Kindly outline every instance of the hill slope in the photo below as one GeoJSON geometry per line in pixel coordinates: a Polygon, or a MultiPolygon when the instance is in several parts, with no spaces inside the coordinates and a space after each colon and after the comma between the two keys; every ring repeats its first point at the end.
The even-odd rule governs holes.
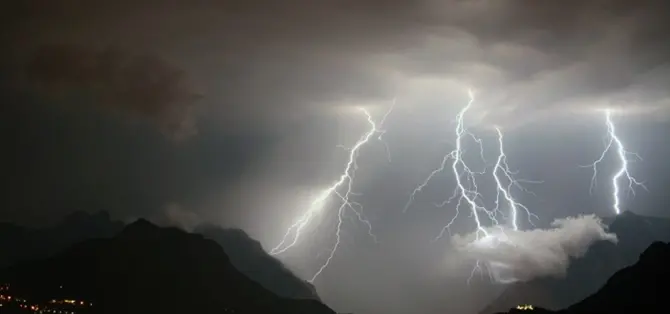
{"type": "Polygon", "coordinates": [[[55,225],[43,228],[27,228],[8,223],[0,223],[0,267],[7,267],[20,261],[48,257],[59,252],[68,247],[84,240],[95,238],[107,238],[118,234],[124,227],[123,223],[110,220],[109,214],[105,212],[92,213],[80,212],[73,212],[55,225]]]}
{"type": "Polygon", "coordinates": [[[526,311],[513,309],[506,313],[550,313],[573,314],[613,314],[636,313],[662,314],[670,312],[666,299],[670,292],[670,271],[667,267],[670,263],[670,243],[654,242],[641,254],[638,262],[617,272],[595,293],[581,301],[567,308],[556,312],[540,309],[533,311],[526,311]]]}
{"type": "Polygon", "coordinates": [[[202,226],[196,229],[196,232],[203,235],[207,238],[212,239],[222,246],[227,253],[233,266],[246,276],[276,294],[283,297],[298,299],[311,299],[320,300],[314,286],[296,276],[279,261],[264,251],[260,243],[252,238],[242,230],[238,229],[225,229],[214,226],[202,226]]]}
{"type": "Polygon", "coordinates": [[[631,212],[625,212],[609,222],[609,231],[614,232],[619,237],[619,243],[615,244],[605,241],[594,244],[583,258],[574,260],[569,267],[565,278],[543,278],[529,282],[512,284],[495,300],[482,310],[479,314],[488,314],[507,310],[519,304],[531,304],[554,310],[564,308],[579,301],[598,289],[617,271],[636,262],[641,253],[652,243],[656,241],[670,241],[670,219],[648,217],[637,215],[631,212]]]}
{"type": "Polygon", "coordinates": [[[586,297],[602,286],[617,271],[636,262],[641,253],[652,243],[656,241],[670,241],[670,219],[648,217],[637,215],[631,212],[625,212],[609,222],[609,231],[613,232],[619,237],[619,243],[615,244],[605,241],[594,244],[583,258],[573,260],[564,278],[543,278],[523,283],[512,284],[495,300],[482,310],[479,314],[489,314],[507,310],[519,304],[531,304],[554,310],[564,308],[586,297]]]}
{"type": "Polygon", "coordinates": [[[320,302],[309,300],[288,300],[275,295],[243,275],[234,268],[225,252],[218,244],[199,235],[189,234],[175,228],[160,228],[142,219],[129,225],[115,238],[90,240],[78,244],[51,258],[21,263],[2,272],[1,279],[10,283],[15,292],[31,299],[66,297],[89,300],[95,304],[95,313],[218,313],[226,312],[245,313],[330,314],[335,313],[320,302]]]}
{"type": "MultiPolygon", "coordinates": [[[[28,228],[8,223],[0,223],[0,268],[10,266],[21,261],[49,257],[75,244],[85,240],[99,238],[110,238],[122,231],[125,225],[121,222],[111,220],[107,212],[90,213],[84,212],[73,212],[55,225],[41,228],[28,228]]],[[[259,283],[264,287],[278,295],[289,298],[319,300],[315,288],[310,284],[296,276],[279,261],[265,252],[259,242],[249,237],[244,231],[237,229],[226,229],[214,226],[203,225],[195,231],[215,241],[222,246],[229,257],[232,264],[247,277],[259,283]]]]}
{"type": "Polygon", "coordinates": [[[568,308],[568,312],[577,314],[586,313],[666,313],[670,312],[670,307],[667,302],[667,297],[670,293],[670,271],[668,267],[670,263],[670,243],[655,242],[646,250],[642,253],[638,262],[615,273],[603,287],[594,294],[568,308]]]}

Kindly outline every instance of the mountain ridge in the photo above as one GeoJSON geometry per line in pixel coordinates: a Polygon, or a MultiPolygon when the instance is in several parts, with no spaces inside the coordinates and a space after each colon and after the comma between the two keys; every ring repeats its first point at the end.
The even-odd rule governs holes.
{"type": "Polygon", "coordinates": [[[212,225],[203,225],[195,228],[195,232],[215,241],[227,252],[235,252],[235,254],[229,254],[232,264],[241,272],[251,279],[259,283],[269,290],[278,295],[289,298],[298,299],[311,299],[320,300],[315,287],[310,283],[301,279],[290,270],[279,260],[268,254],[263,248],[260,242],[252,238],[243,229],[229,228],[222,228],[212,225]]]}
{"type": "Polygon", "coordinates": [[[496,313],[499,314],[526,313],[530,311],[534,313],[579,314],[607,314],[646,313],[659,314],[669,312],[665,299],[670,292],[670,288],[667,284],[670,280],[670,271],[667,267],[670,262],[670,243],[657,241],[653,243],[640,254],[637,262],[618,271],[609,278],[605,284],[592,294],[580,301],[561,310],[554,311],[534,306],[533,310],[529,310],[527,305],[522,305],[518,308],[513,308],[508,311],[496,313]]]}
{"type": "MultiPolygon", "coordinates": [[[[9,266],[22,261],[49,257],[60,252],[66,248],[79,242],[89,239],[113,237],[121,232],[126,225],[122,222],[112,220],[108,212],[102,211],[93,213],[80,211],[75,211],[66,216],[54,225],[40,228],[29,228],[5,222],[0,222],[0,253],[0,268],[9,266]]],[[[250,278],[276,294],[287,298],[320,300],[314,286],[298,277],[286,267],[282,262],[265,252],[259,242],[240,229],[226,228],[204,224],[195,228],[195,232],[215,241],[226,251],[234,267],[250,278]]],[[[147,220],[141,219],[135,222],[150,222],[147,220]]]]}
{"type": "Polygon", "coordinates": [[[56,224],[40,228],[33,228],[25,227],[6,222],[0,223],[0,251],[4,253],[0,255],[0,267],[6,267],[18,262],[31,259],[48,257],[82,240],[94,238],[107,238],[115,235],[123,229],[124,225],[121,221],[113,221],[108,212],[102,211],[92,213],[80,211],[76,211],[65,216],[56,224]]]}
{"type": "Polygon", "coordinates": [[[552,310],[556,310],[567,307],[581,300],[604,285],[609,278],[621,269],[636,263],[640,255],[655,241],[670,241],[670,219],[644,216],[627,211],[618,216],[605,220],[610,232],[617,234],[619,240],[617,244],[606,241],[601,241],[594,244],[582,258],[572,260],[565,277],[561,278],[542,278],[531,281],[512,284],[500,295],[478,313],[482,314],[488,314],[505,311],[520,304],[531,304],[552,310]]]}
{"type": "Polygon", "coordinates": [[[232,266],[228,256],[218,243],[201,235],[189,233],[179,229],[159,227],[145,220],[141,219],[124,228],[117,236],[105,239],[101,238],[83,241],[52,257],[20,263],[3,271],[1,278],[17,291],[34,299],[42,298],[55,293],[63,293],[91,301],[96,307],[97,313],[144,313],[148,312],[175,313],[193,312],[202,313],[218,313],[229,311],[240,313],[274,313],[335,314],[332,310],[316,300],[292,300],[279,297],[248,278],[232,266]]]}

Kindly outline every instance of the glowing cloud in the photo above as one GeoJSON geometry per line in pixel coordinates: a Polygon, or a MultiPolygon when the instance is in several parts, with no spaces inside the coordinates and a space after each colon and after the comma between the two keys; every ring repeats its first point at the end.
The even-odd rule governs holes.
{"type": "Polygon", "coordinates": [[[478,230],[465,236],[454,235],[451,240],[456,249],[470,259],[477,260],[479,265],[484,265],[492,280],[502,283],[510,283],[520,281],[527,281],[534,278],[552,276],[557,277],[564,276],[571,259],[582,257],[593,243],[604,240],[617,243],[618,239],[615,234],[607,232],[607,227],[603,225],[600,219],[594,215],[587,215],[554,220],[550,229],[536,229],[524,231],[497,227],[487,229],[488,236],[480,237],[478,230]]]}

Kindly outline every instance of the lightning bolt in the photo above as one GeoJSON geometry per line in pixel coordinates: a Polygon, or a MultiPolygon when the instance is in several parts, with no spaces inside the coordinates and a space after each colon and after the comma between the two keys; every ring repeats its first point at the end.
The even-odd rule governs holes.
{"type": "MultiPolygon", "coordinates": [[[[478,144],[480,151],[480,156],[485,162],[482,140],[465,128],[464,118],[474,103],[474,93],[468,89],[469,101],[459,112],[456,117],[456,127],[454,131],[456,138],[453,150],[444,156],[439,167],[431,172],[427,178],[413,190],[404,209],[405,212],[414,200],[415,196],[425,188],[434,176],[444,171],[449,165],[456,182],[456,188],[450,198],[437,206],[444,206],[457,199],[456,213],[453,217],[442,229],[438,235],[433,241],[440,239],[448,232],[459,214],[462,207],[467,206],[476,228],[474,243],[481,241],[494,246],[503,241],[508,241],[503,229],[497,218],[499,214],[510,221],[513,230],[519,230],[518,220],[519,210],[524,210],[530,223],[532,224],[531,218],[538,218],[527,207],[514,199],[511,192],[513,187],[529,193],[521,184],[521,182],[541,183],[527,180],[519,180],[514,177],[517,173],[510,169],[504,149],[503,133],[499,127],[495,128],[497,136],[499,153],[493,168],[491,175],[496,184],[496,196],[495,207],[489,210],[482,203],[482,196],[478,189],[476,177],[485,174],[485,171],[477,172],[471,169],[463,158],[464,150],[464,138],[468,137],[478,144]],[[492,226],[500,229],[502,234],[495,234],[488,231],[483,222],[483,218],[488,218],[492,226]],[[501,209],[501,200],[505,201],[509,207],[510,215],[505,215],[501,209]],[[505,178],[508,184],[502,183],[505,178]]],[[[490,278],[494,278],[492,269],[495,265],[477,260],[468,279],[468,285],[476,272],[483,273],[483,266],[487,268],[490,278]]]]}
{"type": "MultiPolygon", "coordinates": [[[[328,201],[333,197],[340,199],[341,203],[338,209],[338,219],[335,236],[336,240],[330,251],[327,259],[309,281],[312,282],[327,268],[340,245],[342,224],[347,209],[351,210],[356,216],[359,221],[367,226],[369,234],[376,243],[378,241],[372,231],[372,226],[362,213],[362,206],[358,203],[350,200],[353,195],[353,182],[355,178],[355,173],[358,168],[357,162],[357,158],[361,148],[368,143],[375,134],[380,134],[379,139],[381,142],[381,137],[386,131],[379,128],[373,119],[371,115],[366,109],[359,107],[358,110],[364,114],[369,125],[369,129],[349,150],[348,160],[344,169],[338,180],[320,193],[311,203],[306,212],[295,221],[288,229],[284,235],[281,242],[270,251],[271,256],[281,254],[296,245],[302,234],[303,229],[311,222],[315,215],[321,212],[328,201]],[[337,192],[341,187],[345,188],[344,193],[337,192]],[[288,241],[292,234],[292,240],[288,241]]],[[[392,107],[384,116],[383,122],[394,107],[392,107]]]]}
{"type": "MultiPolygon", "coordinates": [[[[507,161],[507,157],[504,151],[503,138],[503,134],[499,127],[495,128],[498,137],[499,153],[497,160],[494,166],[492,175],[495,181],[497,191],[494,212],[499,212],[500,199],[501,195],[506,201],[509,207],[510,213],[510,217],[508,220],[511,222],[513,230],[518,231],[518,213],[519,209],[523,209],[525,211],[528,218],[528,222],[533,226],[535,226],[530,218],[540,219],[536,215],[531,212],[526,206],[516,201],[511,194],[511,188],[514,186],[528,193],[532,193],[524,188],[520,183],[521,180],[517,180],[512,176],[517,173],[510,170],[507,161]],[[497,173],[502,173],[509,183],[505,187],[497,173]]],[[[527,181],[525,182],[540,183],[540,182],[527,181]]]]}
{"type": "Polygon", "coordinates": [[[607,153],[615,146],[617,157],[620,163],[620,167],[611,178],[612,189],[613,209],[614,213],[617,215],[621,213],[621,202],[620,193],[621,189],[619,184],[620,178],[625,177],[628,182],[628,191],[635,194],[634,186],[639,186],[647,190],[646,186],[631,175],[628,168],[629,156],[633,156],[636,160],[641,160],[641,158],[638,154],[626,151],[622,142],[616,133],[616,129],[611,117],[612,113],[610,109],[606,109],[605,116],[607,128],[607,141],[606,146],[599,157],[588,167],[592,167],[593,173],[591,181],[590,194],[596,186],[597,170],[598,165],[603,161],[607,153]]]}
{"type": "MultiPolygon", "coordinates": [[[[436,205],[442,207],[450,203],[460,194],[459,205],[463,200],[470,201],[468,204],[476,204],[476,199],[480,196],[476,189],[475,175],[481,175],[485,172],[476,172],[471,170],[461,159],[462,149],[461,150],[462,142],[461,140],[464,135],[470,136],[479,146],[481,159],[484,160],[483,142],[473,134],[469,132],[464,128],[463,119],[464,115],[470,108],[474,100],[474,95],[470,89],[467,93],[470,97],[468,104],[460,111],[456,118],[457,126],[455,131],[457,138],[455,145],[455,149],[444,156],[438,168],[434,169],[426,178],[426,179],[413,190],[403,210],[404,214],[410,208],[417,194],[421,192],[437,174],[445,171],[449,161],[453,160],[452,167],[458,167],[459,161],[463,166],[469,183],[474,186],[474,190],[466,189],[462,184],[461,179],[461,175],[458,170],[454,170],[458,181],[458,185],[451,198],[444,202],[436,205]],[[468,191],[468,195],[464,196],[460,187],[468,191]]],[[[457,214],[451,222],[457,218],[457,214]]],[[[442,231],[438,237],[442,236],[442,231]]]]}
{"type": "MultiPolygon", "coordinates": [[[[489,211],[485,208],[476,202],[481,196],[477,189],[477,185],[475,179],[476,173],[472,171],[462,159],[463,150],[462,148],[463,136],[469,134],[479,143],[481,148],[481,141],[468,132],[464,124],[464,116],[470,109],[474,101],[474,94],[472,90],[468,90],[469,100],[466,106],[460,111],[456,117],[457,121],[457,125],[455,130],[456,138],[455,148],[446,157],[453,160],[451,166],[453,173],[455,177],[457,186],[452,197],[448,202],[452,200],[457,195],[459,195],[456,208],[458,216],[459,209],[465,200],[470,210],[476,226],[477,240],[480,235],[488,236],[488,233],[482,224],[478,211],[483,211],[491,216],[489,211]],[[464,185],[462,177],[464,173],[466,179],[470,184],[471,188],[464,185]],[[459,171],[459,165],[461,166],[462,172],[459,171]]],[[[454,220],[452,219],[442,230],[436,239],[442,238],[445,230],[450,228],[454,220]]],[[[481,149],[481,154],[483,157],[483,149],[481,149]]]]}
{"type": "MultiPolygon", "coordinates": [[[[391,161],[391,157],[390,150],[387,143],[383,140],[383,135],[387,134],[386,133],[386,130],[379,130],[379,135],[377,139],[384,145],[387,157],[388,162],[390,163],[391,161]]],[[[379,123],[380,125],[384,125],[385,122],[388,117],[388,115],[392,112],[395,107],[397,98],[394,97],[390,108],[383,117],[379,123]]]]}
{"type": "Polygon", "coordinates": [[[462,160],[463,148],[463,137],[469,136],[479,144],[481,157],[483,158],[483,150],[482,141],[466,129],[463,121],[465,115],[471,107],[474,101],[474,95],[472,90],[468,90],[469,100],[466,106],[460,110],[456,118],[457,125],[455,131],[456,137],[455,148],[443,157],[439,167],[432,171],[425,180],[414,189],[403,211],[406,212],[411,205],[416,195],[425,188],[435,175],[445,171],[451,161],[451,169],[455,177],[457,185],[451,197],[447,201],[437,205],[441,207],[452,202],[455,198],[459,199],[456,208],[456,213],[450,222],[444,226],[434,241],[440,239],[449,229],[460,213],[460,209],[465,203],[468,206],[477,228],[477,236],[482,235],[486,236],[488,233],[481,223],[480,211],[484,212],[495,219],[493,214],[478,203],[481,196],[477,189],[476,176],[484,173],[474,171],[462,160]]]}

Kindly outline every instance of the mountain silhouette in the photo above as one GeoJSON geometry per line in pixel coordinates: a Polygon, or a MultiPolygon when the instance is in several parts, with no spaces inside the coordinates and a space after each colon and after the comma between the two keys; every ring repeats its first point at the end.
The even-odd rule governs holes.
{"type": "Polygon", "coordinates": [[[195,232],[215,241],[227,252],[233,266],[246,276],[276,294],[283,297],[298,299],[311,299],[320,300],[313,285],[297,277],[278,260],[266,253],[259,242],[253,239],[245,232],[239,229],[226,229],[210,225],[207,225],[196,228],[195,232]]]}
{"type": "Polygon", "coordinates": [[[42,228],[28,228],[8,223],[0,223],[0,267],[6,267],[25,260],[48,257],[74,244],[87,239],[112,237],[120,232],[124,226],[123,222],[112,221],[108,213],[103,211],[95,213],[77,211],[65,217],[55,225],[42,228]]]}
{"type": "Polygon", "coordinates": [[[647,217],[628,212],[624,213],[606,222],[609,227],[609,231],[617,234],[619,240],[617,244],[606,241],[595,243],[589,250],[584,257],[572,261],[564,278],[542,278],[531,281],[512,284],[496,299],[483,309],[479,314],[487,314],[506,311],[520,304],[531,304],[535,306],[553,310],[565,308],[583,299],[604,285],[611,276],[621,269],[636,263],[641,253],[655,241],[670,241],[670,219],[647,217]]]}
{"type": "Polygon", "coordinates": [[[549,310],[537,308],[532,311],[520,309],[513,309],[504,313],[550,313],[573,314],[613,314],[636,313],[662,314],[670,312],[666,299],[670,291],[670,271],[667,267],[670,263],[670,243],[654,242],[640,256],[638,262],[617,272],[596,292],[583,300],[562,310],[553,312],[549,310]]]}
{"type": "MultiPolygon", "coordinates": [[[[70,214],[54,225],[41,228],[28,228],[8,223],[0,223],[0,268],[10,266],[21,261],[49,257],[79,242],[90,239],[113,237],[122,231],[125,225],[121,222],[112,220],[107,212],[88,213],[81,210],[70,214]]],[[[227,229],[211,225],[202,225],[194,231],[215,241],[222,246],[228,255],[233,266],[249,278],[261,284],[262,286],[280,296],[298,299],[319,299],[314,286],[296,276],[279,261],[265,252],[259,242],[248,236],[242,229],[227,229]]]]}
{"type": "Polygon", "coordinates": [[[667,302],[667,297],[670,292],[670,271],[668,267],[670,263],[670,243],[656,242],[642,253],[638,262],[615,273],[599,291],[580,302],[568,308],[570,313],[666,313],[670,312],[667,302]]]}
{"type": "Polygon", "coordinates": [[[0,281],[9,283],[15,293],[32,300],[49,300],[53,298],[65,297],[92,302],[94,313],[199,313],[270,313],[303,314],[334,314],[332,310],[316,300],[295,300],[279,297],[248,278],[234,268],[224,250],[214,241],[197,234],[191,234],[176,228],[161,228],[145,220],[140,220],[127,226],[117,236],[107,239],[93,239],[82,242],[53,257],[20,263],[0,272],[0,281]]]}

